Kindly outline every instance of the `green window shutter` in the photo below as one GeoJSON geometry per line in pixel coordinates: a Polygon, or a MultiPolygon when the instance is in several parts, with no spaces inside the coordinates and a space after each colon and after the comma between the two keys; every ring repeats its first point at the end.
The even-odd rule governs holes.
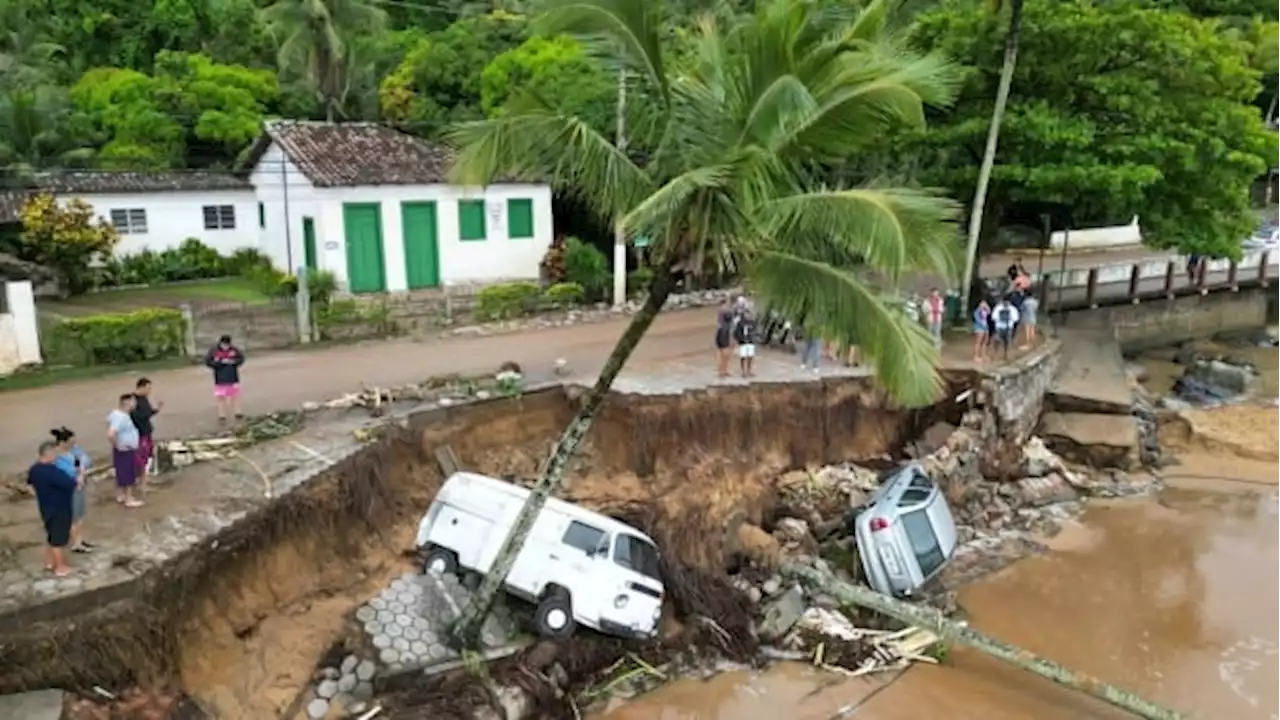
{"type": "Polygon", "coordinates": [[[508,199],[507,204],[508,228],[508,238],[515,239],[533,238],[534,234],[533,207],[531,199],[508,199]]]}
{"type": "Polygon", "coordinates": [[[460,241],[483,241],[486,237],[485,204],[483,200],[459,200],[458,205],[459,237],[460,241]]]}

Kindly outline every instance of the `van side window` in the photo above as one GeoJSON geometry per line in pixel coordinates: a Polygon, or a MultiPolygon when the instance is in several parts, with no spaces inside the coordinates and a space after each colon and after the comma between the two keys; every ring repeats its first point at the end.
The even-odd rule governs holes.
{"type": "Polygon", "coordinates": [[[902,493],[898,503],[898,507],[905,507],[921,503],[927,501],[930,495],[930,491],[921,489],[916,487],[910,487],[902,493]]]}
{"type": "Polygon", "coordinates": [[[578,521],[571,521],[562,539],[563,543],[580,550],[589,555],[595,552],[601,545],[607,533],[578,521]]]}
{"type": "Polygon", "coordinates": [[[913,476],[910,483],[910,488],[920,489],[930,493],[934,488],[934,484],[928,476],[917,471],[913,476]]]}

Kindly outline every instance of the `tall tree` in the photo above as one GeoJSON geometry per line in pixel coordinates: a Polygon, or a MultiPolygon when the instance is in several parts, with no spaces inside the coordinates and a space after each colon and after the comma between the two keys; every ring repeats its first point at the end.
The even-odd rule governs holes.
{"type": "MultiPolygon", "coordinates": [[[[987,192],[998,146],[1000,129],[1003,121],[1016,65],[1023,7],[1023,0],[1010,0],[1010,14],[1008,28],[1004,39],[1002,64],[984,151],[979,171],[973,199],[971,203],[969,224],[967,230],[967,244],[961,295],[965,302],[970,302],[974,272],[978,263],[978,251],[987,192]]],[[[1003,0],[994,0],[997,12],[1003,5],[1003,0]]]]}
{"type": "Polygon", "coordinates": [[[314,91],[324,110],[326,119],[331,122],[337,119],[348,89],[348,77],[352,61],[351,44],[354,36],[361,33],[373,33],[384,28],[386,21],[386,12],[367,0],[279,0],[262,10],[262,17],[278,41],[278,64],[281,70],[302,77],[314,91]]]}
{"type": "Polygon", "coordinates": [[[958,75],[944,60],[860,37],[859,19],[843,8],[782,0],[761,2],[753,15],[700,21],[690,51],[675,57],[664,40],[661,3],[654,0],[566,0],[554,3],[542,29],[547,33],[568,32],[589,43],[601,57],[619,59],[663,109],[662,139],[640,164],[578,117],[560,114],[532,94],[497,118],[466,124],[451,133],[459,153],[454,173],[460,185],[485,185],[500,176],[544,176],[603,219],[618,217],[628,233],[649,236],[654,273],[647,298],[620,339],[578,413],[556,443],[529,498],[472,602],[452,629],[455,643],[471,644],[546,499],[555,490],[611,386],[671,292],[673,267],[736,269],[756,295],[836,342],[859,344],[885,388],[906,405],[934,401],[939,391],[938,352],[921,328],[907,319],[871,278],[873,274],[889,287],[913,270],[954,278],[957,256],[954,203],[931,192],[882,186],[830,187],[823,182],[828,166],[875,143],[887,127],[924,125],[924,106],[951,100],[958,75]]]}

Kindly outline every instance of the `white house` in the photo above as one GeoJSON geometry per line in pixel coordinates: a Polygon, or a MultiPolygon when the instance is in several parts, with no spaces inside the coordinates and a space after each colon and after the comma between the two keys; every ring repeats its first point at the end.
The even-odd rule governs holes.
{"type": "Polygon", "coordinates": [[[448,149],[375,123],[269,122],[248,157],[261,220],[259,246],[280,268],[308,267],[332,272],[342,287],[354,293],[407,290],[461,284],[538,278],[540,262],[553,237],[550,188],[539,184],[499,184],[480,189],[450,186],[444,178],[452,158],[448,149]]]}
{"type": "Polygon", "coordinates": [[[42,363],[35,303],[31,282],[25,281],[0,282],[0,376],[6,375],[23,366],[42,363]]]}
{"type": "Polygon", "coordinates": [[[137,253],[146,249],[157,251],[176,247],[189,238],[195,238],[225,255],[246,247],[256,247],[258,243],[258,208],[252,185],[245,178],[222,172],[207,171],[122,172],[81,170],[37,173],[31,187],[18,191],[9,191],[7,202],[0,202],[1,221],[18,221],[17,215],[25,198],[37,192],[49,192],[62,202],[77,197],[92,206],[96,215],[111,222],[120,234],[121,240],[116,249],[117,256],[137,253]]]}

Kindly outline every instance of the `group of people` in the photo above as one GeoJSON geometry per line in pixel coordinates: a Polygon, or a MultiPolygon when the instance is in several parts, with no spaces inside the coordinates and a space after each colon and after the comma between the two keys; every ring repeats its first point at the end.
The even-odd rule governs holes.
{"type": "Polygon", "coordinates": [[[735,354],[739,357],[739,369],[743,378],[754,377],[754,362],[759,331],[757,318],[746,298],[739,296],[722,304],[717,316],[717,325],[714,339],[717,350],[717,373],[720,378],[728,377],[731,357],[735,354]]]}
{"type": "Polygon", "coordinates": [[[1022,267],[1016,264],[1010,266],[1007,271],[1008,286],[1005,291],[989,292],[979,303],[972,316],[974,341],[974,362],[985,362],[996,348],[1002,349],[1004,359],[1008,358],[1009,348],[1016,340],[1021,330],[1023,349],[1037,344],[1037,330],[1039,301],[1032,291],[1030,277],[1022,267]]]}
{"type": "MultiPolygon", "coordinates": [[[[51,437],[40,444],[37,461],[28,470],[28,481],[34,491],[47,540],[45,569],[59,578],[72,573],[64,552],[91,553],[95,546],[84,537],[83,524],[87,508],[86,486],[93,461],[77,440],[76,433],[65,426],[51,429],[51,437]]],[[[106,415],[106,438],[110,446],[115,485],[115,501],[124,508],[135,509],[146,505],[142,498],[148,477],[155,468],[154,419],[164,408],[163,401],[152,399],[153,383],[144,377],[137,380],[133,391],[119,395],[116,407],[106,415]]],[[[245,361],[244,353],[234,345],[229,335],[224,335],[205,356],[204,363],[213,373],[215,401],[219,422],[225,424],[230,416],[242,418],[239,400],[239,369],[245,361]]]]}

